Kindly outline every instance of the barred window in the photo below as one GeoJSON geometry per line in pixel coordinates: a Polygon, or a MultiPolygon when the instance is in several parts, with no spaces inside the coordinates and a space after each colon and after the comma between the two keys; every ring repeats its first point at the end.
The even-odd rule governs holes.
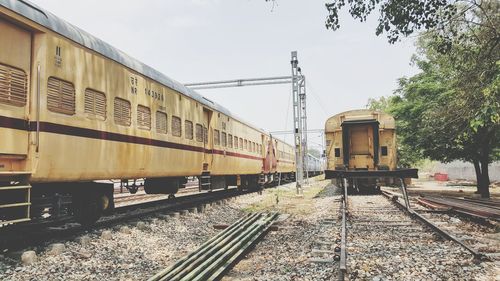
{"type": "Polygon", "coordinates": [[[203,142],[203,126],[200,124],[196,124],[195,135],[196,133],[196,141],[201,142],[203,142]]]}
{"type": "Polygon", "coordinates": [[[227,145],[227,134],[224,132],[222,132],[221,135],[221,140],[222,146],[226,147],[227,145]]]}
{"type": "Polygon", "coordinates": [[[188,139],[192,140],[193,138],[193,123],[190,121],[189,120],[185,120],[185,138],[188,139]]]}
{"type": "Polygon", "coordinates": [[[239,145],[241,150],[243,150],[243,139],[241,138],[239,138],[239,145]]]}
{"type": "Polygon", "coordinates": [[[0,103],[2,103],[20,107],[25,106],[27,101],[27,77],[26,73],[22,70],[7,66],[7,65],[0,64],[0,103]]]}
{"type": "Polygon", "coordinates": [[[156,120],[156,130],[158,133],[167,134],[167,129],[168,125],[167,118],[167,114],[163,112],[157,110],[155,118],[156,120]]]}
{"type": "Polygon", "coordinates": [[[75,115],[75,89],[73,84],[69,82],[65,81],[52,77],[51,76],[48,80],[47,103],[47,107],[49,111],[70,115],[75,115]]]}
{"type": "Polygon", "coordinates": [[[172,116],[172,135],[178,137],[180,137],[182,134],[182,129],[181,118],[180,118],[176,116],[172,116]]]}
{"type": "Polygon", "coordinates": [[[238,147],[238,137],[236,136],[234,136],[234,148],[237,149],[238,149],[239,145],[238,147]]]}
{"type": "Polygon", "coordinates": [[[230,134],[228,134],[228,145],[231,149],[233,146],[233,136],[230,134]]]}
{"type": "Polygon", "coordinates": [[[253,152],[256,152],[256,146],[255,142],[252,142],[252,146],[253,152]]]}
{"type": "Polygon", "coordinates": [[[219,130],[214,130],[214,145],[220,145],[220,137],[219,130]]]}
{"type": "Polygon", "coordinates": [[[116,124],[126,126],[130,126],[131,124],[131,106],[130,102],[124,99],[119,98],[115,98],[114,101],[114,120],[116,124]]]}
{"type": "Polygon", "coordinates": [[[245,138],[244,143],[244,149],[247,150],[248,150],[248,142],[245,138]]]}
{"type": "Polygon", "coordinates": [[[138,104],[137,111],[137,124],[138,128],[148,130],[152,129],[151,128],[151,115],[150,108],[145,106],[139,105],[138,104]]]}
{"type": "Polygon", "coordinates": [[[93,116],[99,119],[104,120],[106,119],[106,108],[107,106],[106,101],[106,97],[104,93],[100,92],[87,88],[84,94],[84,112],[93,116]]]}
{"type": "Polygon", "coordinates": [[[204,126],[203,129],[204,143],[207,144],[208,144],[208,131],[207,127],[204,126]]]}

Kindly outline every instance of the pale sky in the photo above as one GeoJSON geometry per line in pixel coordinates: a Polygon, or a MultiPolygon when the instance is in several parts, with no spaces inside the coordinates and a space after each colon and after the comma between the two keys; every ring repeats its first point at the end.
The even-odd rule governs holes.
{"type": "MultiPolygon", "coordinates": [[[[341,20],[342,28],[338,31],[326,30],[324,24],[327,13],[323,1],[289,0],[278,0],[275,6],[262,0],[147,0],[140,1],[119,0],[31,0],[40,6],[176,80],[184,83],[290,75],[290,52],[294,50],[298,52],[299,63],[307,82],[308,128],[321,129],[328,117],[347,110],[365,108],[368,98],[390,95],[397,87],[397,79],[417,72],[416,68],[409,63],[415,48],[412,39],[406,39],[393,45],[389,44],[384,36],[375,37],[376,15],[363,24],[351,19],[345,11],[341,20]]],[[[241,118],[267,131],[292,130],[291,85],[272,85],[211,90],[199,90],[199,93],[219,103],[241,118]]],[[[321,142],[321,138],[316,134],[310,134],[310,148],[321,142]]],[[[290,144],[294,139],[291,135],[285,138],[290,144]]]]}

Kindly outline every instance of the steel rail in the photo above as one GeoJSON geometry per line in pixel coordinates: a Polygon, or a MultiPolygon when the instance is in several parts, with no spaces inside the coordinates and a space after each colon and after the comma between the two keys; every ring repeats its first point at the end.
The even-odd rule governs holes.
{"type": "Polygon", "coordinates": [[[347,238],[346,215],[348,206],[347,187],[346,179],[342,179],[342,184],[344,188],[344,192],[342,200],[342,218],[341,239],[341,243],[340,247],[341,249],[340,254],[339,271],[340,269],[339,276],[339,280],[344,281],[347,273],[347,244],[346,240],[347,238]]]}
{"type": "Polygon", "coordinates": [[[230,269],[241,256],[259,239],[267,232],[278,214],[257,213],[248,215],[240,219],[224,230],[203,244],[195,251],[189,254],[174,264],[159,272],[149,279],[149,281],[168,280],[215,280],[220,278],[226,271],[230,269]]]}
{"type": "Polygon", "coordinates": [[[191,270],[198,265],[195,261],[200,261],[209,254],[213,254],[213,249],[217,249],[217,246],[223,243],[228,241],[228,239],[234,238],[234,235],[237,234],[240,227],[245,226],[249,223],[253,223],[259,214],[254,214],[249,216],[242,218],[236,222],[224,231],[215,236],[200,246],[199,249],[186,256],[171,266],[160,272],[150,279],[160,278],[165,279],[172,278],[177,275],[181,274],[186,271],[191,270]]]}
{"type": "Polygon", "coordinates": [[[406,206],[398,200],[399,195],[385,191],[382,191],[382,195],[389,199],[393,202],[400,208],[404,210],[409,213],[412,217],[416,218],[441,236],[446,239],[452,241],[456,243],[468,251],[473,255],[475,259],[480,261],[484,260],[488,260],[488,257],[485,255],[467,245],[462,241],[455,236],[449,233],[443,229],[439,227],[429,220],[410,208],[406,208],[406,206]]]}

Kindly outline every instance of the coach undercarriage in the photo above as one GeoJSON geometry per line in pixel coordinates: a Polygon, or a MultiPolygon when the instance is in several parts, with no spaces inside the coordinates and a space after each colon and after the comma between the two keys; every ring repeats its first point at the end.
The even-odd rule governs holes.
{"type": "Polygon", "coordinates": [[[111,214],[114,209],[114,190],[118,187],[127,189],[133,195],[142,187],[146,194],[168,194],[169,198],[173,198],[177,192],[188,184],[198,182],[199,191],[208,191],[226,189],[231,186],[236,186],[241,190],[260,190],[265,187],[270,187],[293,181],[294,173],[279,173],[244,175],[234,175],[212,176],[208,173],[204,173],[196,177],[177,177],[117,180],[94,182],[37,183],[32,186],[28,184],[28,177],[18,176],[0,183],[0,210],[2,210],[0,220],[4,224],[21,222],[33,220],[34,221],[51,220],[70,215],[79,223],[83,225],[90,225],[94,223],[104,214],[111,214]]]}

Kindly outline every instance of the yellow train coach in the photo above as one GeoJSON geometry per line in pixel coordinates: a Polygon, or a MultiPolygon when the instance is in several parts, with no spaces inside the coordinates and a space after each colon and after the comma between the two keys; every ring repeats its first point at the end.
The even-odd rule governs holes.
{"type": "Polygon", "coordinates": [[[331,117],[326,121],[325,129],[327,165],[325,172],[326,178],[343,180],[347,178],[348,186],[359,191],[363,189],[379,189],[380,185],[389,183],[395,178],[417,178],[417,169],[398,169],[397,164],[396,127],[394,118],[389,114],[372,110],[362,109],[343,112],[331,117]]]}
{"type": "Polygon", "coordinates": [[[230,184],[250,189],[277,180],[278,176],[292,178],[295,167],[292,146],[274,139],[268,134],[236,117],[226,109],[76,27],[58,18],[49,12],[27,1],[0,0],[0,225],[24,221],[38,215],[41,210],[34,203],[39,198],[46,199],[55,194],[69,194],[72,199],[72,210],[79,222],[87,224],[96,220],[100,214],[113,208],[113,185],[96,181],[114,179],[128,180],[145,179],[144,189],[149,193],[161,193],[174,194],[185,183],[188,176],[199,177],[200,189],[226,188],[230,184]]]}

